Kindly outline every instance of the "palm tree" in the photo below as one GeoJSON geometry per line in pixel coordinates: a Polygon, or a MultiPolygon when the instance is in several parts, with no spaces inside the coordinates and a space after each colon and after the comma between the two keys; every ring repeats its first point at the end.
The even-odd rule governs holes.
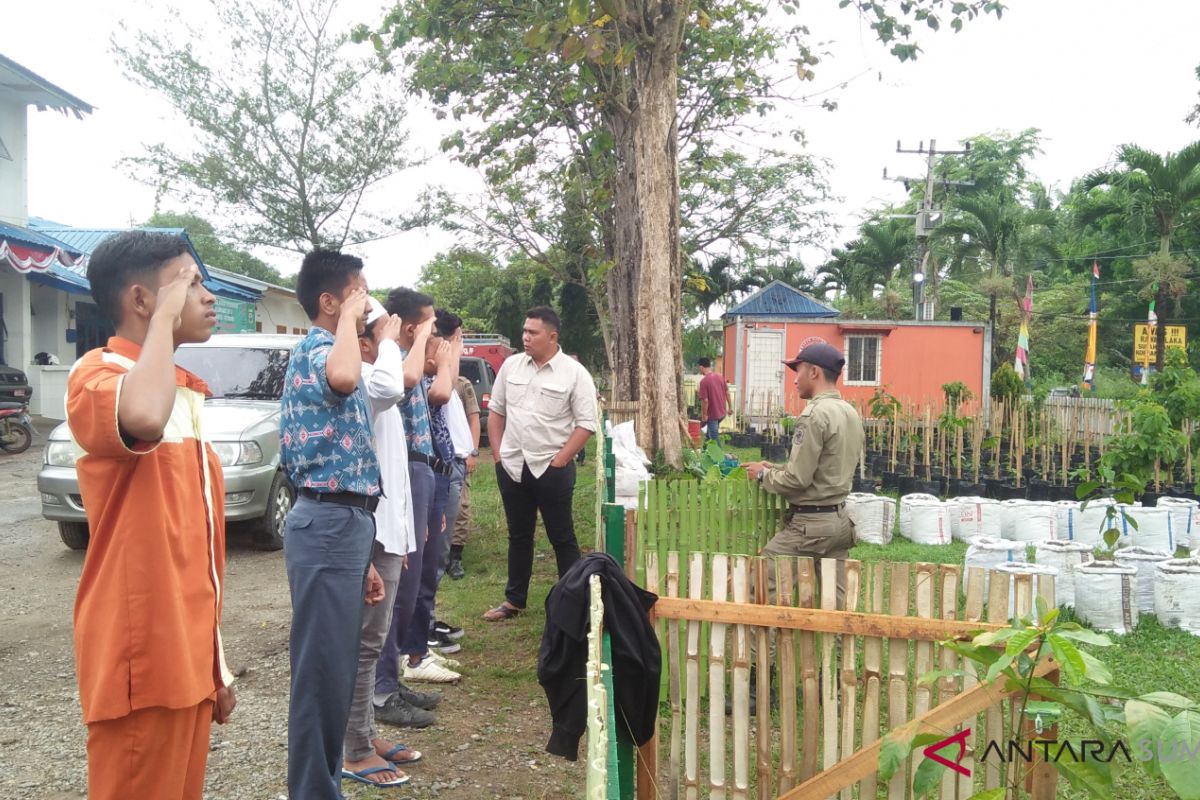
{"type": "Polygon", "coordinates": [[[708,323],[711,306],[733,293],[744,292],[757,287],[750,275],[736,275],[731,257],[721,255],[710,260],[706,266],[692,261],[685,273],[682,290],[685,295],[690,295],[697,303],[703,313],[704,323],[708,323]]]}
{"type": "Polygon", "coordinates": [[[869,277],[869,269],[857,259],[853,249],[856,243],[851,241],[845,248],[833,248],[830,259],[819,270],[817,275],[821,292],[827,295],[831,290],[837,296],[845,296],[853,302],[861,303],[871,294],[872,282],[869,277]]]}
{"type": "MultiPolygon", "coordinates": [[[[1115,218],[1137,225],[1148,234],[1158,237],[1159,246],[1157,256],[1135,265],[1135,271],[1154,288],[1142,295],[1154,297],[1157,313],[1165,318],[1169,310],[1168,303],[1186,290],[1185,271],[1170,252],[1173,235],[1178,227],[1200,216],[1200,140],[1173,154],[1161,155],[1132,144],[1123,145],[1118,151],[1116,169],[1095,171],[1083,180],[1083,189],[1088,190],[1107,188],[1105,192],[1090,197],[1080,210],[1078,217],[1081,225],[1109,218],[1115,218]]],[[[1156,367],[1162,369],[1164,362],[1166,325],[1161,323],[1157,328],[1156,367]]]]}
{"type": "Polygon", "coordinates": [[[1019,297],[1013,279],[1018,274],[1028,272],[1038,258],[1056,257],[1057,251],[1053,235],[1057,220],[1056,212],[1046,207],[1028,208],[1009,192],[967,195],[956,198],[953,214],[936,230],[935,237],[949,247],[949,272],[956,276],[981,275],[979,287],[989,298],[989,323],[994,333],[997,317],[997,297],[1003,293],[1010,293],[1015,301],[1019,297]]]}
{"type": "Polygon", "coordinates": [[[761,266],[751,271],[746,279],[752,288],[759,288],[767,285],[775,281],[779,281],[800,291],[813,296],[822,295],[822,288],[816,283],[812,274],[799,258],[787,258],[781,263],[769,266],[761,266]]]}

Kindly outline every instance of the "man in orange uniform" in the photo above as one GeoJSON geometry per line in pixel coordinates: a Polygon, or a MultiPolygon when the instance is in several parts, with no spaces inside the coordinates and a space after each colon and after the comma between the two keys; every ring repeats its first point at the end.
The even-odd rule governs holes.
{"type": "Polygon", "coordinates": [[[208,340],[216,323],[214,296],[203,286],[198,266],[187,243],[178,236],[133,231],[104,240],[91,256],[88,273],[93,299],[117,328],[107,347],[88,352],[73,369],[68,382],[67,413],[72,436],[84,453],[77,462],[80,490],[89,517],[90,541],[76,598],[74,638],[81,703],[88,730],[88,799],[198,800],[202,797],[211,723],[228,721],[235,702],[219,630],[224,572],[224,491],[220,461],[201,433],[201,410],[208,389],[201,379],[174,365],[174,350],[181,344],[208,340]]]}

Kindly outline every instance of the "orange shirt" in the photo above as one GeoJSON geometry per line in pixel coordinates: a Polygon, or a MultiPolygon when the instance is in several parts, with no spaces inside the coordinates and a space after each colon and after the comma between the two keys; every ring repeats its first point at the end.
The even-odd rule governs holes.
{"type": "Polygon", "coordinates": [[[141,347],[116,336],[104,348],[90,351],[75,365],[68,380],[67,415],[72,437],[83,452],[76,465],[81,494],[89,522],[90,540],[77,593],[74,618],[77,673],[85,723],[116,718],[147,707],[186,708],[198,704],[233,680],[225,664],[219,627],[224,559],[224,483],[218,457],[203,438],[201,412],[208,389],[202,380],[177,366],[175,404],[160,442],[127,441],[118,430],[117,411],[124,378],[139,356],[141,347]]]}

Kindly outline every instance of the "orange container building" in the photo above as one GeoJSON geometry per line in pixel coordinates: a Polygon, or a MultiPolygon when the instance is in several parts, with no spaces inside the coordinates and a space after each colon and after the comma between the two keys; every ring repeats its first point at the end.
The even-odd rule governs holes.
{"type": "Polygon", "coordinates": [[[763,424],[785,412],[794,415],[804,408],[792,381],[792,372],[782,364],[809,343],[824,342],[841,349],[847,361],[839,386],[844,397],[853,402],[869,400],[880,388],[906,404],[931,405],[936,414],[944,403],[942,385],[958,381],[966,385],[976,399],[974,406],[988,413],[991,363],[991,337],[986,323],[953,321],[863,320],[842,318],[837,310],[781,282],[773,282],[735,306],[724,315],[724,366],[726,379],[736,385],[739,410],[750,424],[763,424]]]}

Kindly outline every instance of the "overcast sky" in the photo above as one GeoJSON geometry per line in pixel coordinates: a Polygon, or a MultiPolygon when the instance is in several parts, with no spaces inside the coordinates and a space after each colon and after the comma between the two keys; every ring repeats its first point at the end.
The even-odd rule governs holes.
{"type": "MultiPolygon", "coordinates": [[[[1108,0],[1012,0],[1002,20],[976,20],[959,33],[922,34],[923,53],[916,63],[899,64],[852,11],[837,9],[837,0],[805,0],[801,17],[817,40],[831,42],[809,90],[839,103],[834,113],[802,105],[785,105],[774,122],[780,128],[804,127],[812,154],[832,161],[829,179],[839,220],[850,229],[864,208],[904,200],[903,187],[880,178],[885,166],[891,175],[923,175],[921,158],[895,154],[898,138],[908,148],[935,138],[942,149],[972,134],[1040,127],[1046,138],[1044,153],[1032,164],[1035,176],[1064,190],[1072,178],[1109,163],[1116,145],[1131,141],[1157,151],[1175,151],[1200,137],[1200,129],[1182,122],[1198,96],[1196,32],[1200,30],[1200,4],[1191,0],[1126,1],[1108,0]]],[[[5,35],[0,52],[94,105],[97,112],[81,121],[30,109],[29,180],[30,214],[77,226],[122,226],[143,221],[153,212],[154,192],[133,180],[116,164],[120,158],[140,153],[142,144],[189,136],[187,125],[171,118],[169,108],[125,79],[109,52],[109,38],[119,19],[136,22],[145,12],[145,0],[43,0],[37,3],[9,0],[3,12],[5,35]]],[[[415,282],[421,266],[455,239],[446,233],[416,231],[364,246],[372,286],[387,286],[415,282]]],[[[421,186],[435,181],[466,192],[478,183],[473,175],[436,156],[427,166],[392,181],[371,198],[384,211],[409,203],[421,186]]],[[[417,108],[411,114],[415,150],[436,155],[438,135],[429,112],[417,108]]],[[[379,0],[343,0],[343,13],[367,23],[378,19],[379,0]]],[[[287,273],[298,269],[298,257],[267,253],[268,260],[287,273]]],[[[809,265],[819,264],[820,253],[805,253],[809,265]]],[[[848,229],[830,240],[834,245],[849,235],[848,229]]],[[[177,201],[166,203],[169,210],[184,210],[177,201]]]]}

